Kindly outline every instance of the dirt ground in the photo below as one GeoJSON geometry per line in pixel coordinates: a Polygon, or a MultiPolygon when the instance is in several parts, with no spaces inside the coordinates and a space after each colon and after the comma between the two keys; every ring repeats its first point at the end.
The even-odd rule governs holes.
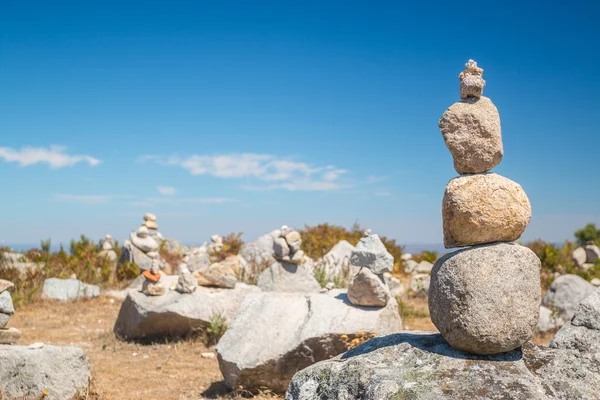
{"type": "MultiPolygon", "coordinates": [[[[97,299],[69,303],[43,302],[20,308],[8,324],[22,330],[21,346],[37,342],[53,345],[81,347],[86,350],[91,361],[92,369],[94,398],[113,400],[138,399],[150,400],[175,399],[242,399],[241,395],[234,395],[226,391],[216,358],[203,358],[203,353],[214,353],[214,349],[208,348],[199,341],[188,341],[147,345],[123,342],[116,339],[112,331],[120,307],[121,301],[102,296],[97,299]]],[[[427,299],[404,297],[403,301],[406,306],[403,328],[413,330],[436,331],[427,314],[427,299]]],[[[268,399],[279,399],[283,397],[263,392],[254,398],[259,400],[268,399]]],[[[547,344],[553,335],[533,338],[535,343],[547,344]]]]}

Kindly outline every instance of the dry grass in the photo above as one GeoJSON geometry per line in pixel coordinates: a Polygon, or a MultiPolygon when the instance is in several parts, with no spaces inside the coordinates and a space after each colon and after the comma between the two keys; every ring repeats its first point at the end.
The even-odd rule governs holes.
{"type": "MultiPolygon", "coordinates": [[[[26,345],[40,341],[47,344],[66,346],[70,345],[80,347],[87,351],[92,364],[93,385],[91,394],[86,398],[111,400],[140,399],[148,400],[157,399],[234,399],[242,397],[227,393],[219,369],[217,360],[202,358],[200,354],[213,351],[198,341],[144,345],[123,342],[116,340],[112,331],[121,303],[102,296],[98,299],[68,303],[40,302],[22,307],[9,321],[9,325],[20,329],[23,334],[19,344],[26,345]]],[[[258,399],[271,399],[280,397],[265,394],[254,397],[258,399]]]]}

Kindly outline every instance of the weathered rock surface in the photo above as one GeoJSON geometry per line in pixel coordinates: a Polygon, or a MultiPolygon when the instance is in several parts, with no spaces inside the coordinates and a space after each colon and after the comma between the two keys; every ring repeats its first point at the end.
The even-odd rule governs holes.
{"type": "Polygon", "coordinates": [[[502,176],[491,173],[483,174],[462,176],[452,179],[446,187],[442,208],[444,236],[444,244],[446,248],[451,248],[498,242],[511,242],[517,240],[524,231],[531,219],[531,208],[529,200],[520,185],[502,176]]]}
{"type": "Polygon", "coordinates": [[[0,312],[0,329],[5,328],[7,324],[10,319],[11,315],[9,314],[4,313],[0,312]]]}
{"type": "Polygon", "coordinates": [[[598,259],[600,259],[600,248],[595,245],[591,244],[585,246],[586,256],[586,262],[588,263],[595,264],[598,259]]]}
{"type": "MultiPolygon", "coordinates": [[[[158,272],[161,276],[160,281],[163,286],[168,289],[176,287],[179,277],[176,275],[167,275],[160,271],[158,272]]],[[[134,279],[128,287],[127,290],[141,291],[144,283],[146,279],[143,275],[139,275],[138,277],[134,279]]]]}
{"type": "Polygon", "coordinates": [[[23,346],[0,346],[0,390],[7,400],[15,399],[36,398],[42,397],[49,400],[59,400],[72,399],[78,394],[85,394],[88,389],[90,375],[90,362],[84,350],[73,347],[58,347],[46,345],[42,348],[33,350],[23,346]],[[42,392],[47,392],[47,396],[42,396],[42,392]]]}
{"type": "Polygon", "coordinates": [[[238,280],[238,275],[240,271],[240,264],[237,256],[232,256],[223,261],[207,266],[195,272],[194,275],[200,285],[205,286],[214,286],[224,288],[234,288],[238,280]]]}
{"type": "Polygon", "coordinates": [[[538,332],[545,333],[554,331],[563,326],[565,322],[560,316],[556,314],[551,310],[543,306],[540,306],[540,311],[538,324],[536,330],[538,332]]]}
{"type": "Polygon", "coordinates": [[[476,62],[473,60],[469,60],[465,65],[466,69],[459,74],[460,86],[460,98],[465,99],[471,97],[481,98],[486,82],[482,79],[483,69],[478,67],[476,62]]]}
{"type": "Polygon", "coordinates": [[[411,331],[375,338],[333,359],[320,362],[297,373],[291,382],[285,400],[351,400],[356,399],[367,400],[500,399],[523,400],[561,399],[566,400],[597,399],[600,392],[600,363],[591,357],[581,357],[577,351],[544,348],[527,343],[521,349],[492,356],[474,355],[456,350],[449,346],[439,334],[411,331]]]}
{"type": "Polygon", "coordinates": [[[430,274],[433,268],[433,264],[429,262],[424,260],[419,263],[416,267],[414,271],[415,273],[420,274],[430,274]]]}
{"type": "Polygon", "coordinates": [[[572,318],[579,305],[582,300],[593,293],[595,289],[593,285],[577,275],[567,274],[559,277],[552,283],[542,301],[543,305],[552,310],[557,311],[563,320],[568,321],[572,318]]]}
{"type": "Polygon", "coordinates": [[[405,261],[405,272],[410,274],[415,273],[416,270],[419,264],[414,260],[410,259],[405,261]]]}
{"type": "Polygon", "coordinates": [[[376,307],[382,307],[386,305],[390,297],[390,293],[385,281],[383,275],[376,275],[367,268],[362,268],[359,273],[354,276],[348,288],[348,298],[352,304],[359,306],[376,307]]]}
{"type": "Polygon", "coordinates": [[[97,298],[100,294],[100,290],[98,286],[94,285],[86,284],[76,279],[67,279],[49,278],[44,281],[42,292],[42,298],[46,299],[64,301],[71,301],[84,298],[97,298]]]}
{"type": "Polygon", "coordinates": [[[447,254],[437,261],[432,272],[429,293],[429,308],[432,321],[452,347],[477,354],[492,354],[513,350],[525,343],[533,336],[539,319],[540,289],[540,271],[541,263],[535,253],[526,247],[511,243],[499,243],[490,245],[479,246],[447,254]]]}
{"type": "Polygon", "coordinates": [[[195,250],[190,254],[189,259],[187,263],[190,271],[193,272],[201,270],[209,266],[212,262],[205,248],[204,249],[200,248],[195,250]]]}
{"type": "Polygon", "coordinates": [[[391,272],[394,264],[393,256],[388,252],[378,235],[374,234],[362,237],[350,255],[350,264],[353,266],[362,268],[363,267],[369,268],[374,274],[378,275],[387,272],[391,272]]]}
{"type": "Polygon", "coordinates": [[[237,316],[218,344],[216,349],[222,374],[228,387],[233,388],[243,387],[247,389],[266,387],[275,392],[283,392],[296,372],[314,363],[337,355],[345,351],[347,341],[368,334],[384,334],[401,330],[402,322],[398,314],[396,301],[392,299],[385,308],[370,308],[353,306],[348,300],[345,291],[335,289],[322,294],[276,293],[265,293],[248,296],[242,305],[237,316]]]}
{"type": "Polygon", "coordinates": [[[482,173],[490,170],[499,164],[503,156],[503,147],[499,114],[497,109],[490,99],[486,97],[470,98],[454,104],[446,110],[439,121],[438,125],[443,135],[446,145],[453,157],[455,170],[460,174],[482,173]]]}
{"type": "Polygon", "coordinates": [[[233,320],[245,296],[251,293],[261,292],[257,287],[239,283],[235,289],[215,289],[199,287],[191,294],[182,294],[172,290],[167,291],[165,295],[156,297],[150,297],[136,291],[129,292],[121,307],[114,329],[115,334],[121,338],[129,340],[146,340],[184,337],[199,329],[207,327],[212,317],[217,314],[221,314],[229,321],[233,320]]]}
{"type": "Polygon", "coordinates": [[[274,239],[275,233],[271,233],[262,236],[252,242],[244,243],[240,249],[238,256],[241,257],[241,267],[244,273],[248,274],[251,273],[259,273],[277,261],[273,258],[274,239]]]}
{"type": "Polygon", "coordinates": [[[120,261],[121,263],[128,262],[132,262],[136,264],[141,270],[149,270],[152,265],[152,258],[144,253],[144,252],[128,241],[126,241],[123,247],[120,261]]]}
{"type": "Polygon", "coordinates": [[[169,252],[174,253],[180,254],[187,253],[189,249],[188,246],[187,246],[176,240],[172,238],[167,238],[162,242],[164,246],[169,252]]]}
{"type": "Polygon", "coordinates": [[[581,352],[598,353],[599,357],[598,362],[600,365],[600,289],[596,289],[592,294],[584,299],[580,304],[578,309],[570,322],[563,326],[552,340],[550,347],[568,349],[574,349],[581,352]]]}
{"type": "Polygon", "coordinates": [[[14,287],[14,284],[8,280],[0,279],[0,293],[4,292],[5,291],[10,288],[14,287]]]}
{"type": "Polygon", "coordinates": [[[302,266],[284,262],[276,262],[260,274],[257,284],[263,291],[278,292],[318,292],[322,289],[320,285],[311,273],[310,273],[302,266]]]}

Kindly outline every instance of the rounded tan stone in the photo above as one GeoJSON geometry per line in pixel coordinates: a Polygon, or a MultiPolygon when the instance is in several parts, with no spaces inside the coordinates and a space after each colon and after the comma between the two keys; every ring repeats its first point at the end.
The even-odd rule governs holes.
{"type": "Polygon", "coordinates": [[[438,125],[443,135],[446,145],[453,157],[455,170],[460,174],[482,173],[490,170],[501,162],[503,155],[503,147],[499,114],[497,109],[490,99],[482,96],[481,98],[471,97],[454,104],[446,110],[440,119],[438,125]]]}
{"type": "Polygon", "coordinates": [[[451,180],[446,187],[443,200],[442,211],[444,234],[444,244],[446,248],[462,247],[495,242],[509,242],[517,240],[524,231],[531,219],[531,208],[529,199],[520,185],[506,178],[493,173],[462,176],[451,180]]]}

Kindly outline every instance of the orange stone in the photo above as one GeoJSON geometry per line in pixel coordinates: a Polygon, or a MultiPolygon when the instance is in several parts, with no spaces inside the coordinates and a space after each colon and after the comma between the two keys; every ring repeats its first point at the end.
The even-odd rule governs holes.
{"type": "Polygon", "coordinates": [[[143,271],[142,275],[147,279],[154,282],[158,282],[161,276],[160,274],[152,274],[152,272],[148,270],[144,270],[146,271],[143,271]]]}

